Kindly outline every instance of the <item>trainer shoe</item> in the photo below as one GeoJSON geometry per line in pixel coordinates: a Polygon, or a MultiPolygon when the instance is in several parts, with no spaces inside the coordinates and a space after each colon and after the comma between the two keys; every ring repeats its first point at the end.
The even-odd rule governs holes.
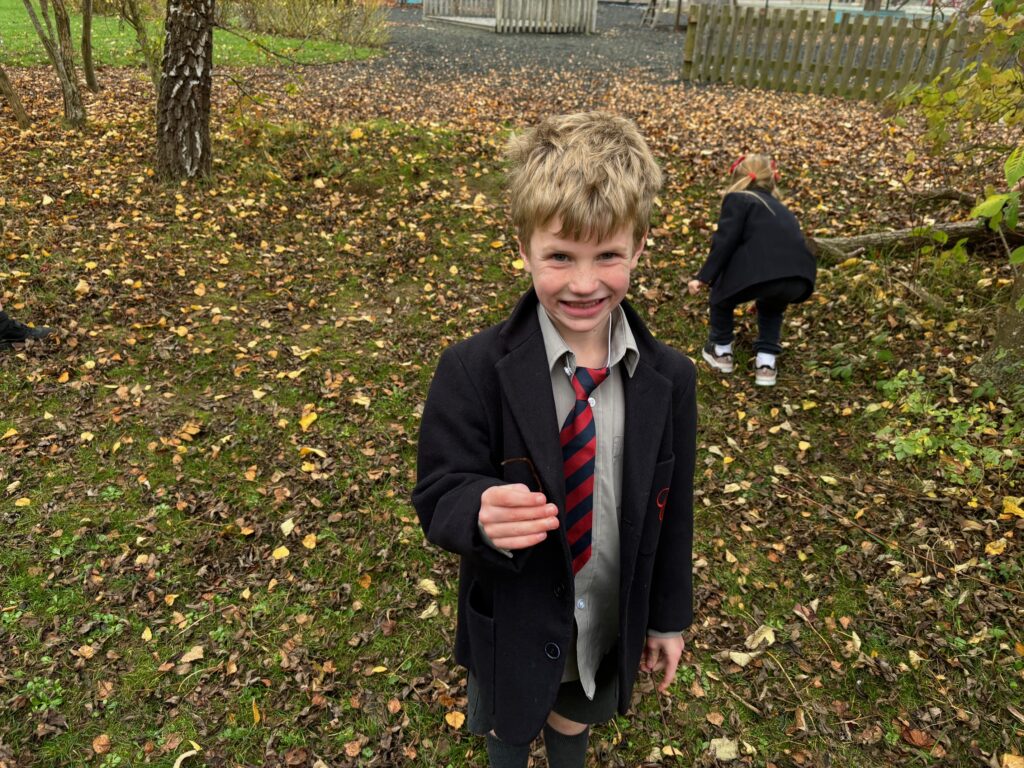
{"type": "Polygon", "coordinates": [[[777,370],[775,366],[763,365],[755,367],[755,384],[759,386],[775,386],[777,379],[777,370]]]}
{"type": "Polygon", "coordinates": [[[734,359],[732,353],[716,354],[715,350],[715,346],[713,342],[709,342],[702,348],[702,355],[705,361],[713,368],[723,373],[732,373],[734,369],[734,359]]]}

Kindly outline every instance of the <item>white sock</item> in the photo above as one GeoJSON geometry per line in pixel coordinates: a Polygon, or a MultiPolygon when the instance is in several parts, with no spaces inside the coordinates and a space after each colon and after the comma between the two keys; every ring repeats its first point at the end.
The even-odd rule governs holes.
{"type": "Polygon", "coordinates": [[[719,356],[727,354],[732,354],[732,343],[725,345],[714,344],[715,354],[719,356]]]}
{"type": "Polygon", "coordinates": [[[767,367],[775,368],[776,360],[776,355],[770,353],[758,352],[756,358],[756,367],[769,366],[767,367]]]}

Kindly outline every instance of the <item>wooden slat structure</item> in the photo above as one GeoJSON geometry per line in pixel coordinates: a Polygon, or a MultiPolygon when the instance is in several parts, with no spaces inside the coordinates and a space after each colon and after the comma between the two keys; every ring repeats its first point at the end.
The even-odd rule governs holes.
{"type": "Polygon", "coordinates": [[[750,87],[837,96],[878,101],[912,83],[927,82],[963,62],[965,43],[964,25],[934,24],[925,19],[818,10],[772,9],[701,3],[691,5],[684,48],[683,78],[704,83],[730,83],[750,87]]]}
{"type": "Polygon", "coordinates": [[[467,19],[493,21],[494,31],[502,33],[592,33],[596,31],[597,0],[423,0],[423,17],[456,22],[467,19]]]}

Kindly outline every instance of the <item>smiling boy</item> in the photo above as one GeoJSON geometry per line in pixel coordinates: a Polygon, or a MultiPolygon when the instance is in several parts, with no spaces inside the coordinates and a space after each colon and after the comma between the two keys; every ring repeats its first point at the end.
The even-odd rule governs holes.
{"type": "Polygon", "coordinates": [[[590,726],[627,711],[637,670],[664,672],[658,689],[664,692],[673,680],[683,648],[682,632],[692,621],[692,492],[696,423],[695,370],[688,358],[656,341],[624,298],[644,247],[653,202],[662,176],[643,138],[630,121],[604,112],[551,117],[511,140],[508,148],[511,213],[532,285],[506,320],[443,352],[423,411],[414,504],[428,540],[461,556],[455,659],[469,669],[468,726],[485,737],[491,766],[525,767],[531,741],[542,731],[551,768],[584,766],[590,726]]]}

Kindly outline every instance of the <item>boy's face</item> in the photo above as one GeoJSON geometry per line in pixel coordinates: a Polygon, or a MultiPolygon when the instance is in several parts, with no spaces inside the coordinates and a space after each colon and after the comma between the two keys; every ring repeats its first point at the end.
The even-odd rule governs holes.
{"type": "Polygon", "coordinates": [[[600,242],[593,240],[585,242],[559,237],[560,222],[556,220],[533,232],[527,247],[520,241],[520,253],[526,269],[531,275],[534,288],[539,300],[563,338],[571,346],[600,340],[596,336],[606,334],[611,313],[621,302],[629,288],[631,271],[637,264],[644,247],[645,238],[634,244],[632,227],[627,225],[600,242]]]}

